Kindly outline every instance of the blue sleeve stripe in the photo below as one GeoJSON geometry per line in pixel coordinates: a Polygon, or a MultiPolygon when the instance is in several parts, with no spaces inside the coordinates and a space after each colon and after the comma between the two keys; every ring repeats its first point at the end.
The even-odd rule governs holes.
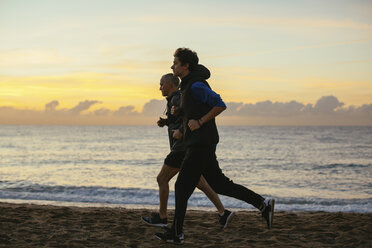
{"type": "Polygon", "coordinates": [[[211,106],[214,107],[226,107],[225,103],[222,100],[219,94],[216,93],[204,84],[205,83],[199,82],[197,82],[193,84],[191,88],[192,94],[193,97],[198,104],[202,103],[206,103],[211,106]]]}

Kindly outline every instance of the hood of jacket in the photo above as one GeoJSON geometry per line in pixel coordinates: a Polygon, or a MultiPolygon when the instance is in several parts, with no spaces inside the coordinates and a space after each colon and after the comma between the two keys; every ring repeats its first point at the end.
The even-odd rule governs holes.
{"type": "Polygon", "coordinates": [[[194,70],[189,73],[186,77],[182,78],[180,87],[182,91],[190,81],[194,81],[195,82],[197,81],[206,82],[206,80],[210,78],[211,74],[208,68],[200,64],[198,64],[194,70]]]}
{"type": "Polygon", "coordinates": [[[211,75],[210,71],[205,66],[201,64],[198,64],[195,69],[196,70],[191,71],[190,73],[194,75],[195,76],[197,76],[203,78],[205,80],[209,79],[211,75]]]}

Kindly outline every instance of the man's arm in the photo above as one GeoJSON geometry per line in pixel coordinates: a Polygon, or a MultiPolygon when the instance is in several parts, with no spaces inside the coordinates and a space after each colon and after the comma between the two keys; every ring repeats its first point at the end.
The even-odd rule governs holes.
{"type": "Polygon", "coordinates": [[[208,113],[198,120],[189,120],[188,125],[191,131],[193,131],[199,128],[205,123],[209,121],[217,116],[227,108],[225,107],[213,107],[208,113]]]}
{"type": "Polygon", "coordinates": [[[199,128],[205,123],[209,121],[214,118],[222,112],[227,108],[225,104],[222,100],[220,96],[213,91],[204,84],[200,82],[196,82],[192,87],[192,93],[195,100],[202,103],[206,103],[211,106],[213,107],[208,113],[203,116],[198,120],[189,120],[188,125],[191,131],[193,131],[199,128]]]}

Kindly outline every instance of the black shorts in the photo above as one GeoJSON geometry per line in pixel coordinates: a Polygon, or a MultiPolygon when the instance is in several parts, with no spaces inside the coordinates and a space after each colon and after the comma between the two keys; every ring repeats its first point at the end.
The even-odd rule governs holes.
{"type": "Polygon", "coordinates": [[[174,168],[180,168],[183,160],[185,156],[186,151],[171,151],[167,156],[164,161],[164,164],[174,168]]]}

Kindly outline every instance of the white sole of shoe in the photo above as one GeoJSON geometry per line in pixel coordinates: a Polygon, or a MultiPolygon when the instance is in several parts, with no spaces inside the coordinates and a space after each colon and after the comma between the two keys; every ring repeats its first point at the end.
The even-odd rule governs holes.
{"type": "Polygon", "coordinates": [[[167,227],[167,224],[153,224],[148,222],[142,218],[141,219],[142,221],[148,225],[158,227],[167,227]]]}
{"type": "Polygon", "coordinates": [[[274,214],[275,200],[276,199],[271,199],[270,201],[271,209],[271,213],[269,217],[270,219],[270,224],[269,228],[271,228],[273,223],[274,214]]]}
{"type": "Polygon", "coordinates": [[[179,245],[181,245],[185,242],[184,241],[183,239],[180,243],[177,243],[172,240],[164,240],[160,237],[156,235],[154,235],[156,238],[167,243],[179,245]]]}

